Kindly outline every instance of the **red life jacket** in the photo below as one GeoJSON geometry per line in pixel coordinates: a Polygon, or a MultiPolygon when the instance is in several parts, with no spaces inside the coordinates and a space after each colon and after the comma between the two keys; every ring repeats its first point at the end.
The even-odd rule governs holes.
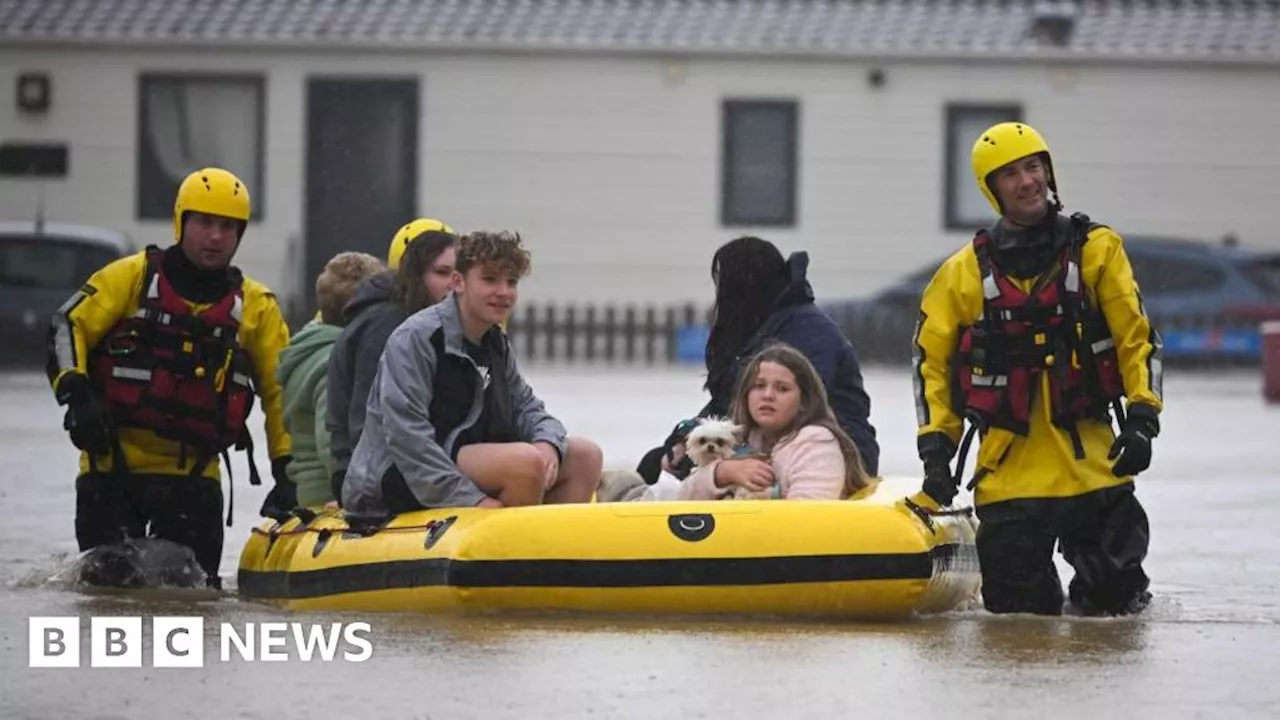
{"type": "Polygon", "coordinates": [[[228,294],[196,314],[174,289],[162,270],[163,251],[153,246],[147,248],[147,263],[138,311],[120,322],[94,350],[90,363],[92,377],[114,425],[143,428],[182,445],[183,453],[189,445],[201,453],[192,474],[200,474],[209,459],[247,437],[246,422],[254,397],[251,360],[237,340],[243,305],[242,277],[233,267],[232,286],[228,294]]]}
{"type": "Polygon", "coordinates": [[[1070,237],[1059,254],[1057,263],[1037,279],[1028,293],[1023,291],[993,263],[994,243],[985,231],[979,231],[973,241],[982,278],[983,310],[977,322],[962,333],[955,372],[960,395],[957,401],[961,414],[977,420],[981,428],[999,427],[1025,436],[1028,432],[1032,398],[1039,392],[1041,373],[1049,373],[1051,413],[1054,424],[1070,431],[1078,456],[1083,454],[1074,425],[1085,418],[1109,419],[1109,405],[1125,394],[1114,341],[1103,315],[1088,296],[1081,275],[1081,248],[1089,228],[1087,216],[1073,216],[1070,237]]]}

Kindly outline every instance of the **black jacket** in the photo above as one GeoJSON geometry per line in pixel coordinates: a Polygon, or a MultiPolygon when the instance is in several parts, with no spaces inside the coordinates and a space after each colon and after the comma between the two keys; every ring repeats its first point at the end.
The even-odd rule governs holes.
{"type": "MultiPolygon", "coordinates": [[[[840,425],[856,444],[862,456],[866,471],[873,476],[878,475],[879,449],[875,429],[869,420],[870,400],[864,388],[860,365],[854,348],[834,321],[816,306],[812,288],[807,279],[808,255],[804,252],[796,252],[787,259],[792,281],[775,303],[774,309],[735,360],[737,366],[731,375],[734,381],[750,357],[771,342],[784,342],[794,347],[807,357],[822,378],[832,407],[840,425]]],[[[733,382],[712,389],[712,399],[697,416],[727,415],[732,398],[733,382]]]]}
{"type": "Polygon", "coordinates": [[[411,314],[390,297],[395,273],[384,273],[365,280],[359,287],[355,296],[344,309],[345,328],[335,343],[329,361],[327,374],[328,396],[326,427],[331,436],[331,449],[335,497],[340,497],[341,479],[345,475],[353,451],[364,427],[366,404],[382,352],[390,335],[411,314]]]}

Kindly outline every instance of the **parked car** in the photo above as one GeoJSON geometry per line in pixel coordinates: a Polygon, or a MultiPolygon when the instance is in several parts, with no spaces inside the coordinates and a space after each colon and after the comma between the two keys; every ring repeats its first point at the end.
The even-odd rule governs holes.
{"type": "MultiPolygon", "coordinates": [[[[1268,319],[1280,319],[1280,252],[1267,252],[1230,244],[1209,244],[1190,240],[1130,235],[1124,240],[1147,311],[1165,341],[1165,359],[1210,362],[1220,361],[1254,363],[1260,360],[1259,322],[1268,319]]],[[[902,364],[910,360],[912,335],[918,315],[920,295],[944,258],[939,258],[870,298],[825,304],[825,308],[836,318],[866,360],[902,364]]]]}
{"type": "Polygon", "coordinates": [[[0,221],[0,339],[0,367],[44,367],[51,316],[95,271],[115,259],[133,252],[133,242],[123,233],[97,227],[32,221],[0,221]]]}

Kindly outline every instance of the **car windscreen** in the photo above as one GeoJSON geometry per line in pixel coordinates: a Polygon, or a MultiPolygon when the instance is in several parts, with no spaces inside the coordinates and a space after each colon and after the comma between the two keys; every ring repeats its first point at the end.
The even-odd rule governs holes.
{"type": "Polygon", "coordinates": [[[923,290],[934,276],[946,258],[943,258],[923,267],[900,280],[882,293],[886,297],[907,297],[918,298],[923,290]]]}
{"type": "Polygon", "coordinates": [[[1280,254],[1253,258],[1241,264],[1241,270],[1253,283],[1263,290],[1267,297],[1280,301],[1280,254]]]}
{"type": "Polygon", "coordinates": [[[119,256],[112,248],[71,238],[50,236],[3,234],[0,238],[0,286],[7,287],[72,290],[84,283],[93,272],[119,256]]]}

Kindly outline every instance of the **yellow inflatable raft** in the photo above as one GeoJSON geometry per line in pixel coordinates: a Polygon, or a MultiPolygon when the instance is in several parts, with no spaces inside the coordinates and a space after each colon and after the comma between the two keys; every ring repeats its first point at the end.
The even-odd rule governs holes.
{"type": "Polygon", "coordinates": [[[242,553],[238,577],[240,595],[282,605],[292,609],[424,613],[481,610],[564,611],[649,614],[803,616],[878,619],[950,610],[972,601],[980,583],[974,538],[976,522],[967,511],[933,516],[898,501],[869,499],[825,502],[790,501],[642,502],[546,506],[500,509],[456,508],[408,513],[382,525],[355,531],[338,515],[322,514],[306,523],[297,518],[256,527],[242,553]]]}

